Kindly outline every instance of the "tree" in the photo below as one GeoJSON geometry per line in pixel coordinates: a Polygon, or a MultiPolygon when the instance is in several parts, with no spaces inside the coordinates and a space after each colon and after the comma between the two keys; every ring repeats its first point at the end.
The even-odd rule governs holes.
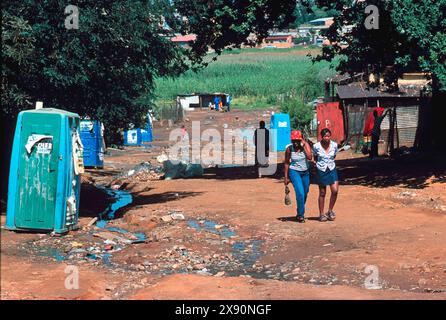
{"type": "Polygon", "coordinates": [[[314,108],[312,104],[306,103],[299,98],[287,98],[281,106],[281,112],[289,114],[290,118],[291,125],[293,129],[297,129],[299,130],[308,136],[311,134],[310,129],[310,125],[314,117],[314,108]]]}
{"type": "MultiPolygon", "coordinates": [[[[336,57],[342,56],[337,71],[351,73],[362,72],[379,75],[386,73],[385,81],[389,88],[394,88],[398,77],[404,72],[415,71],[427,72],[431,78],[432,102],[432,113],[429,118],[432,122],[432,134],[423,135],[427,138],[423,145],[428,148],[428,141],[438,146],[446,144],[441,133],[445,116],[445,109],[442,103],[446,95],[446,0],[422,0],[418,1],[404,0],[379,1],[375,0],[356,2],[349,0],[335,1],[317,0],[316,4],[321,7],[325,7],[335,10],[340,13],[335,17],[335,22],[325,34],[333,44],[323,48],[322,54],[316,57],[314,61],[325,60],[330,61],[336,57]],[[365,9],[370,5],[374,5],[378,8],[379,16],[379,29],[367,29],[365,23],[368,16],[365,9]],[[345,26],[353,26],[350,32],[345,31],[345,26]]],[[[428,126],[424,126],[422,130],[430,130],[428,126]]]]}
{"type": "Polygon", "coordinates": [[[314,0],[301,0],[297,1],[294,14],[296,17],[295,21],[289,26],[297,28],[301,25],[306,23],[312,20],[322,18],[331,17],[337,14],[337,11],[325,8],[321,8],[316,6],[314,0]]]}
{"type": "Polygon", "coordinates": [[[243,43],[250,43],[247,39],[252,31],[260,38],[267,36],[268,29],[287,25],[293,18],[294,2],[285,0],[215,0],[211,1],[197,0],[105,0],[101,1],[85,0],[73,1],[79,10],[79,28],[66,29],[65,20],[71,17],[64,12],[68,2],[59,0],[25,0],[21,1],[5,0],[2,4],[2,87],[1,100],[2,133],[1,142],[5,152],[1,158],[2,175],[6,176],[15,121],[19,111],[32,108],[36,101],[43,101],[45,107],[54,107],[76,112],[83,117],[87,116],[105,122],[106,138],[115,137],[119,129],[125,128],[131,123],[139,125],[150,107],[138,99],[142,94],[153,99],[154,79],[158,77],[174,77],[191,68],[196,69],[207,65],[204,59],[211,47],[217,55],[226,47],[239,47],[243,43]],[[184,34],[197,33],[197,38],[191,49],[184,49],[171,42],[171,37],[178,32],[184,34]]]}

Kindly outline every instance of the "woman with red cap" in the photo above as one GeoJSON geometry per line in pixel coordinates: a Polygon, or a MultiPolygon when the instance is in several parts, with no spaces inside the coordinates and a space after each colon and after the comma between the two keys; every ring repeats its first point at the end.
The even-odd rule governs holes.
{"type": "Polygon", "coordinates": [[[292,144],[286,148],[284,166],[285,185],[287,186],[291,180],[291,182],[296,193],[297,211],[297,218],[298,222],[303,223],[305,222],[305,203],[306,201],[310,183],[309,162],[312,158],[312,154],[311,149],[307,142],[304,140],[300,131],[294,130],[291,134],[291,138],[292,144]]]}

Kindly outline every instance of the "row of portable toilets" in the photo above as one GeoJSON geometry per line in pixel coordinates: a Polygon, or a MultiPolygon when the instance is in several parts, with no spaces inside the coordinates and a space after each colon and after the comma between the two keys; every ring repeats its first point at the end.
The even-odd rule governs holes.
{"type": "MultiPolygon", "coordinates": [[[[84,166],[87,167],[103,168],[105,148],[104,133],[104,127],[102,123],[96,120],[80,120],[80,137],[83,145],[84,157],[84,166]]],[[[152,127],[150,122],[148,122],[145,129],[139,128],[127,130],[123,134],[125,146],[140,146],[153,141],[152,127]]]]}
{"type": "MultiPolygon", "coordinates": [[[[23,111],[19,113],[14,137],[10,167],[7,206],[6,228],[10,230],[22,230],[51,231],[57,234],[61,234],[77,228],[78,224],[81,177],[85,167],[103,167],[105,146],[104,139],[104,129],[100,121],[88,120],[81,120],[77,114],[61,110],[49,108],[40,109],[23,111]]],[[[285,114],[274,114],[271,118],[270,128],[274,129],[272,135],[272,151],[283,151],[290,142],[290,123],[289,116],[285,114]]],[[[141,145],[152,140],[152,130],[149,123],[146,128],[129,130],[124,133],[124,140],[126,145],[141,145]]]]}
{"type": "MultiPolygon", "coordinates": [[[[105,143],[104,138],[104,127],[98,120],[81,120],[78,114],[51,108],[23,111],[19,113],[16,126],[11,157],[8,190],[6,228],[10,230],[20,230],[51,231],[59,235],[78,228],[78,223],[81,181],[80,176],[84,171],[84,167],[102,168],[104,164],[105,143]]],[[[144,130],[135,129],[124,132],[124,139],[127,145],[139,145],[152,140],[151,126],[148,125],[144,130]],[[136,130],[135,139],[133,135],[136,130]]]]}

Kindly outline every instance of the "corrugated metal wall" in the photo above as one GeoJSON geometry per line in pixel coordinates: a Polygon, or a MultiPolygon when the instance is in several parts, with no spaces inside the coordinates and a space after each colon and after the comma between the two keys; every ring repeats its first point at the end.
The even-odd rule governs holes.
{"type": "MultiPolygon", "coordinates": [[[[397,130],[395,133],[394,142],[395,148],[404,146],[413,148],[415,140],[418,123],[419,111],[419,106],[396,106],[396,114],[397,130]]],[[[370,111],[365,105],[348,105],[346,109],[348,113],[348,140],[356,147],[358,147],[362,138],[366,117],[370,111]]],[[[389,116],[386,116],[381,126],[381,140],[384,140],[387,144],[389,132],[389,116]]]]}
{"type": "Polygon", "coordinates": [[[363,137],[362,135],[365,123],[365,120],[368,113],[367,108],[363,105],[348,105],[346,109],[348,113],[348,130],[347,137],[348,135],[348,140],[353,146],[359,152],[359,147],[363,137]]]}
{"type": "MultiPolygon", "coordinates": [[[[396,114],[397,130],[395,133],[395,138],[394,142],[396,147],[400,147],[404,146],[409,147],[413,147],[414,145],[418,123],[419,111],[419,106],[410,106],[408,107],[396,107],[396,114]]],[[[387,141],[389,129],[389,117],[386,117],[381,125],[382,133],[381,139],[387,141]]]]}

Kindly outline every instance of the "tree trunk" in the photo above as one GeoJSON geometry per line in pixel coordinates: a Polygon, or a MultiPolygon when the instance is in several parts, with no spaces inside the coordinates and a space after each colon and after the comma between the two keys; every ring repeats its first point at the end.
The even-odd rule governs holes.
{"type": "Polygon", "coordinates": [[[445,124],[446,118],[446,91],[440,91],[438,80],[434,77],[432,81],[432,87],[433,89],[431,106],[432,104],[432,136],[433,146],[436,152],[437,151],[445,152],[446,144],[446,128],[445,124]]]}

